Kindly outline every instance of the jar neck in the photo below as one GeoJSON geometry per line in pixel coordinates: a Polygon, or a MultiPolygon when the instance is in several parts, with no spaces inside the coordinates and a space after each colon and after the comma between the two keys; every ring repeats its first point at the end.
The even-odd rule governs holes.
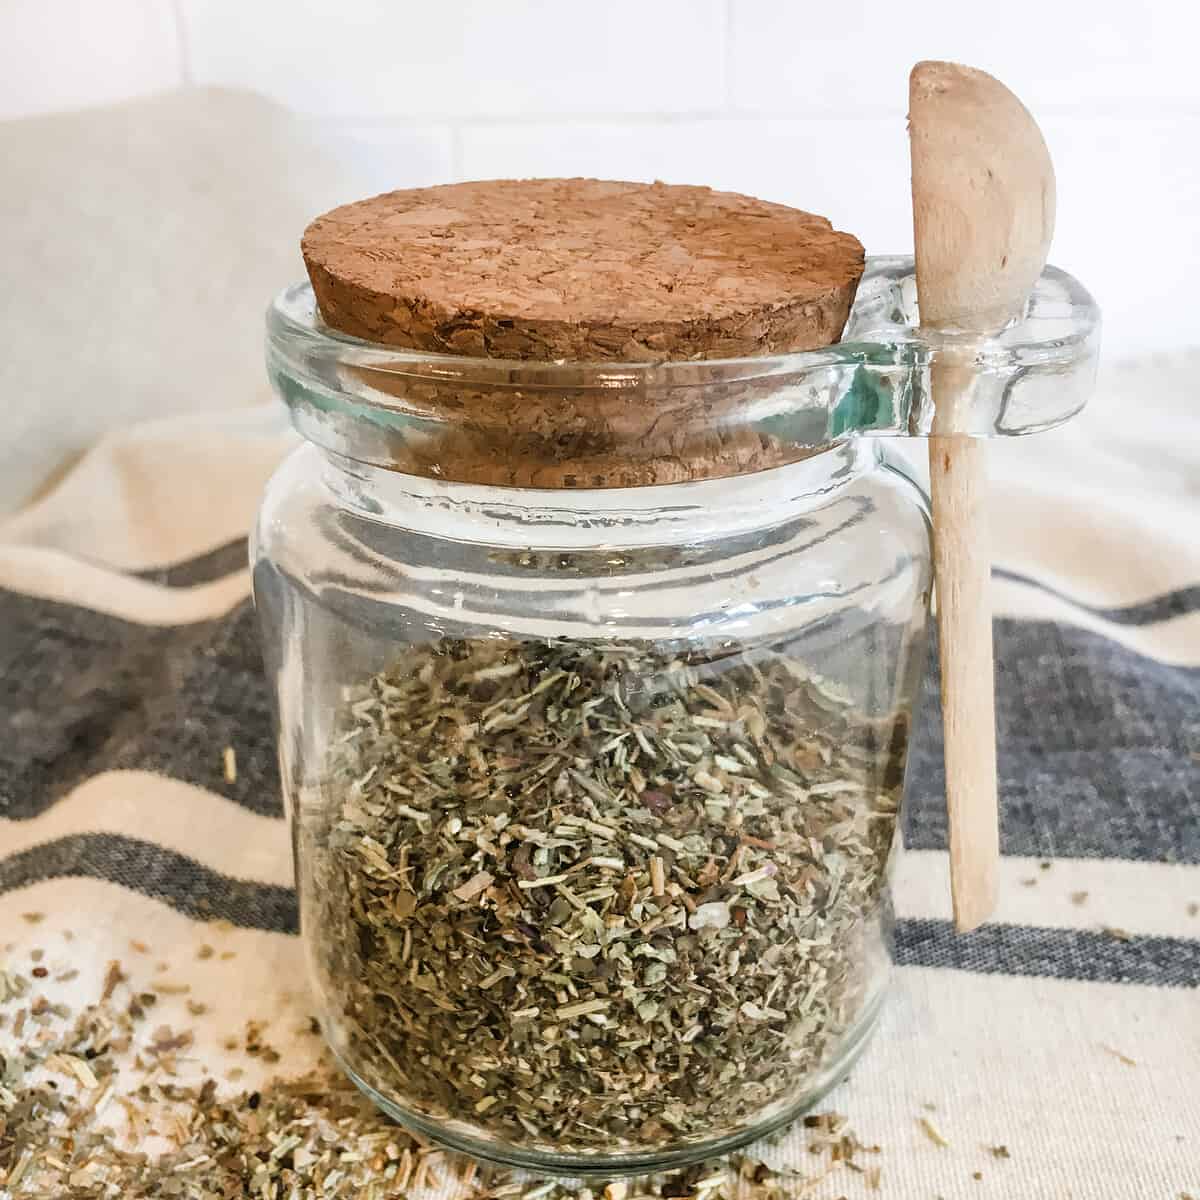
{"type": "Polygon", "coordinates": [[[882,462],[881,443],[875,439],[851,439],[794,464],[727,478],[633,488],[573,489],[510,488],[444,481],[405,474],[350,459],[326,449],[319,450],[321,482],[340,508],[382,524],[445,536],[449,519],[456,540],[522,547],[535,542],[596,547],[598,526],[605,545],[696,541],[776,525],[846,487],[882,462]]]}

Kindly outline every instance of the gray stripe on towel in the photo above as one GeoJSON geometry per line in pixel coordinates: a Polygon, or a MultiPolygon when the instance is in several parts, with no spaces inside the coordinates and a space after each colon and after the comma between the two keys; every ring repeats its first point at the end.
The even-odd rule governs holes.
{"type": "Polygon", "coordinates": [[[163,586],[178,588],[192,587],[216,581],[247,569],[249,565],[248,538],[240,537],[199,555],[162,566],[129,572],[136,577],[163,586]]]}
{"type": "Polygon", "coordinates": [[[1167,592],[1133,604],[1118,606],[1095,606],[1087,604],[1030,576],[1005,568],[992,569],[992,577],[1022,584],[1044,592],[1096,617],[1114,624],[1133,626],[1147,626],[1195,612],[1200,611],[1200,585],[1189,586],[1167,592]]]}
{"type": "MultiPolygon", "coordinates": [[[[1177,987],[1200,987],[1200,941],[1165,937],[1131,937],[1126,941],[1093,931],[990,924],[968,935],[957,935],[948,921],[903,918],[894,925],[897,964],[1019,976],[1177,987]]],[[[241,927],[294,934],[298,928],[296,897],[292,888],[230,878],[177,853],[141,839],[111,834],[80,834],[57,839],[0,860],[0,894],[51,878],[84,877],[106,880],[165,903],[185,915],[200,920],[223,918],[241,927]]]]}
{"type": "Polygon", "coordinates": [[[1158,936],[1130,936],[1126,939],[1091,930],[1058,929],[1000,924],[986,925],[966,935],[956,934],[950,922],[930,919],[906,919],[897,922],[895,940],[896,960],[899,965],[952,969],[978,973],[1030,976],[1070,980],[1194,988],[1200,987],[1200,940],[1158,936]]]}
{"type": "Polygon", "coordinates": [[[88,833],[65,836],[0,859],[0,894],[50,879],[80,877],[104,880],[163,902],[184,915],[199,920],[225,919],[237,926],[291,934],[298,930],[296,895],[293,888],[236,879],[212,870],[181,854],[142,839],[113,834],[88,833]]]}
{"type": "MultiPolygon", "coordinates": [[[[152,770],[210,789],[262,815],[282,816],[269,693],[262,671],[254,613],[248,601],[220,620],[173,628],[145,627],[84,609],[0,590],[0,786],[0,817],[32,819],[89,776],[121,767],[152,770]],[[238,779],[231,785],[223,777],[222,751],[227,744],[237,751],[238,779]]],[[[1173,667],[1143,656],[1097,634],[1066,625],[1001,619],[995,625],[998,668],[997,708],[1004,853],[1045,857],[1100,857],[1200,864],[1200,668],[1173,667]]],[[[906,842],[915,849],[946,847],[941,735],[936,666],[932,661],[913,741],[905,822],[906,842]]]]}

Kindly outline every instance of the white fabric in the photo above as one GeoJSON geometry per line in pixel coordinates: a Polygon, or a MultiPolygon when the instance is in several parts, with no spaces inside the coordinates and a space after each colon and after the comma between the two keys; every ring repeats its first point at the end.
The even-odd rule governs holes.
{"type": "MultiPolygon", "coordinates": [[[[1200,1188],[1200,997],[1196,990],[900,968],[878,1034],[858,1068],[822,1107],[845,1112],[863,1142],[880,1144],[884,1196],[1173,1197],[1200,1188]],[[952,1144],[940,1148],[919,1127],[928,1115],[952,1144]],[[993,1158],[992,1145],[1007,1145],[1011,1159],[993,1158]]],[[[272,409],[159,422],[104,439],[48,497],[0,525],[0,584],[153,624],[187,622],[227,611],[248,593],[245,573],[191,588],[170,588],[123,574],[211,548],[246,528],[262,486],[291,439],[272,409]],[[219,502],[205,489],[205,481],[220,477],[219,502]]],[[[1196,363],[1186,359],[1107,373],[1093,407],[1069,430],[1007,444],[993,443],[995,538],[1000,564],[1102,605],[1135,602],[1200,578],[1200,542],[1195,537],[1194,408],[1187,405],[1196,363]],[[1133,396],[1139,397],[1135,436],[1121,437],[1133,396]],[[1143,555],[1149,568],[1139,577],[1120,564],[1143,555]]],[[[152,960],[170,964],[165,977],[192,982],[190,996],[212,1006],[202,1022],[188,1017],[182,995],[161,998],[161,1020],[198,1030],[191,1072],[204,1063],[220,1078],[232,1061],[219,1043],[251,1018],[270,1021],[269,1037],[297,1071],[312,1061],[313,1039],[297,1035],[309,1011],[299,942],[281,933],[216,930],[106,881],[69,879],[42,882],[0,898],[0,925],[12,941],[14,961],[36,944],[83,970],[71,987],[78,1003],[92,996],[111,957],[148,972],[152,960]],[[205,942],[236,957],[196,962],[196,949],[205,942]],[[34,909],[50,914],[42,925],[28,926],[17,915],[34,909]],[[128,949],[132,937],[152,947],[144,961],[128,949]],[[77,934],[69,949],[60,939],[66,928],[77,934]]],[[[0,847],[6,855],[71,832],[132,831],[231,877],[285,885],[291,873],[284,823],[255,815],[202,788],[135,771],[96,776],[30,822],[0,821],[0,847]]],[[[1200,921],[1188,908],[1200,898],[1200,866],[1056,858],[1046,870],[1034,859],[1007,858],[998,921],[1055,928],[1119,926],[1134,935],[1200,938],[1200,921]],[[1086,910],[1072,897],[1088,892],[1086,910]]],[[[896,880],[897,911],[901,917],[949,917],[946,854],[925,850],[901,857],[896,880]]],[[[1200,664],[1195,613],[1138,629],[1140,652],[1200,664]]],[[[996,587],[999,611],[1087,623],[1095,618],[1019,583],[996,587]]],[[[812,1186],[814,1197],[869,1197],[864,1178],[843,1170],[812,1186]]],[[[766,1155],[809,1166],[795,1136],[766,1155]]],[[[267,1068],[237,1060],[250,1071],[238,1086],[253,1086],[267,1068]]]]}
{"type": "Polygon", "coordinates": [[[50,474],[105,433],[160,415],[220,410],[265,401],[269,394],[262,368],[262,316],[274,291],[301,274],[297,234],[314,214],[371,188],[347,150],[314,133],[313,125],[250,93],[192,89],[100,109],[0,123],[0,255],[5,281],[0,293],[0,392],[4,405],[4,436],[0,441],[0,513],[25,502],[50,474]]]}

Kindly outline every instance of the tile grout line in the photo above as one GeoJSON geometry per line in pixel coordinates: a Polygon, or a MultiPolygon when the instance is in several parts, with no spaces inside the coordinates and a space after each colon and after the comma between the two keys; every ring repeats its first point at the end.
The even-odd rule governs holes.
{"type": "MultiPolygon", "coordinates": [[[[595,124],[641,126],[728,122],[747,125],[767,123],[831,123],[849,125],[865,122],[892,121],[905,117],[903,106],[881,106],[868,107],[858,112],[810,110],[699,109],[683,112],[614,112],[475,114],[432,112],[424,114],[306,113],[314,120],[334,124],[353,124],[368,127],[426,127],[449,124],[460,131],[493,127],[566,127],[595,124]]],[[[1120,113],[1078,106],[1043,106],[1038,114],[1047,120],[1056,119],[1087,122],[1103,121],[1116,116],[1131,120],[1200,119],[1200,106],[1184,105],[1170,110],[1158,109],[1137,110],[1120,113]]]]}
{"type": "Polygon", "coordinates": [[[734,111],[733,95],[734,0],[724,0],[723,48],[722,55],[723,72],[722,89],[722,113],[728,115],[734,111]]]}
{"type": "Polygon", "coordinates": [[[181,84],[185,87],[192,87],[196,84],[188,44],[186,22],[183,11],[183,0],[170,0],[174,21],[176,36],[178,66],[181,84]]]}

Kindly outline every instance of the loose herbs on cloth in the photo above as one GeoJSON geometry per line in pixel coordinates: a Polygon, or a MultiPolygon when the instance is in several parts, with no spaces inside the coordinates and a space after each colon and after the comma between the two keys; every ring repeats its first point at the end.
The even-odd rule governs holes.
{"type": "Polygon", "coordinates": [[[360,1076],[403,1108],[495,1139],[558,1150],[654,1147],[718,1138],[785,1111],[811,1084],[873,998],[882,953],[881,891],[899,803],[907,720],[902,714],[868,721],[831,688],[784,656],[742,653],[734,646],[672,654],[644,643],[509,641],[452,639],[412,651],[400,665],[348,693],[319,790],[300,815],[302,911],[335,1046],[360,1076]]]}

